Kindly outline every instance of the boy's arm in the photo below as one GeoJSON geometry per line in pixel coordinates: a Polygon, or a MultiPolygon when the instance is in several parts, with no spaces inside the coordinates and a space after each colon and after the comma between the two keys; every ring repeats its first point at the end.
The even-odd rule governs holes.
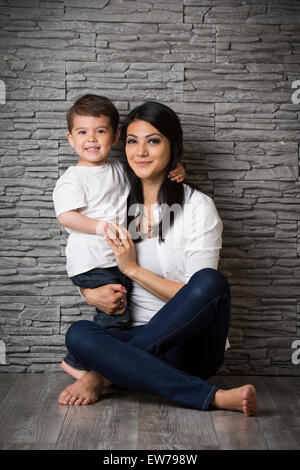
{"type": "Polygon", "coordinates": [[[104,227],[107,222],[101,220],[95,219],[90,218],[81,214],[75,210],[70,210],[72,211],[68,211],[61,213],[58,217],[58,222],[63,226],[82,233],[102,235],[105,234],[104,227]]]}
{"type": "Polygon", "coordinates": [[[170,172],[168,176],[171,180],[171,181],[175,181],[178,183],[183,182],[185,175],[185,170],[183,166],[180,162],[177,162],[176,167],[170,172]]]}

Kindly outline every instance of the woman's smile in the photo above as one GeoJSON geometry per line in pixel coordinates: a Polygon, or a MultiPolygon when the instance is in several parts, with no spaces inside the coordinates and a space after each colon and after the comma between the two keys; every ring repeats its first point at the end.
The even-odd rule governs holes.
{"type": "Polygon", "coordinates": [[[152,163],[151,161],[149,162],[148,160],[147,162],[143,161],[137,161],[134,163],[140,166],[146,166],[152,163]]]}
{"type": "Polygon", "coordinates": [[[169,139],[148,122],[141,120],[135,120],[127,127],[126,146],[125,150],[128,161],[128,163],[138,177],[145,181],[145,180],[158,181],[164,177],[165,170],[170,160],[171,152],[169,139]]]}

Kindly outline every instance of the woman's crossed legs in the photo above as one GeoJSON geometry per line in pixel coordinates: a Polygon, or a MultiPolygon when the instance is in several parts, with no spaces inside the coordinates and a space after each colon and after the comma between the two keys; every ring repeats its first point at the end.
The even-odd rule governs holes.
{"type": "Polygon", "coordinates": [[[221,390],[203,380],[216,373],[223,361],[226,338],[228,333],[230,312],[230,289],[227,281],[218,271],[208,268],[195,273],[190,280],[146,325],[125,330],[104,330],[91,321],[80,321],[72,325],[65,336],[68,350],[75,359],[86,371],[74,369],[64,362],[62,368],[78,380],[61,393],[59,402],[65,404],[88,404],[97,401],[104,388],[114,383],[128,389],[156,394],[190,407],[206,410],[210,404],[216,407],[241,410],[247,415],[255,414],[256,396],[254,387],[249,385],[228,391],[221,390]]]}

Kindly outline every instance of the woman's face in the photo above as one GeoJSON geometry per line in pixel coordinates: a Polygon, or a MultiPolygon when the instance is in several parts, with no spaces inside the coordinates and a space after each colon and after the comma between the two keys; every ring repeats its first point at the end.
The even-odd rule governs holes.
{"type": "Polygon", "coordinates": [[[148,122],[141,120],[136,120],[131,123],[127,129],[126,145],[125,150],[129,165],[138,177],[145,181],[160,182],[164,179],[164,171],[170,161],[171,151],[170,143],[167,137],[166,137],[148,122]]]}

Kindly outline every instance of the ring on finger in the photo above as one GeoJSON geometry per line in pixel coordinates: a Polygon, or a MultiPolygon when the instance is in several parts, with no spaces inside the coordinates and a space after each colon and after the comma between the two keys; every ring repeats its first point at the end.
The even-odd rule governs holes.
{"type": "Polygon", "coordinates": [[[123,242],[121,241],[117,243],[116,246],[123,246],[123,242]]]}

